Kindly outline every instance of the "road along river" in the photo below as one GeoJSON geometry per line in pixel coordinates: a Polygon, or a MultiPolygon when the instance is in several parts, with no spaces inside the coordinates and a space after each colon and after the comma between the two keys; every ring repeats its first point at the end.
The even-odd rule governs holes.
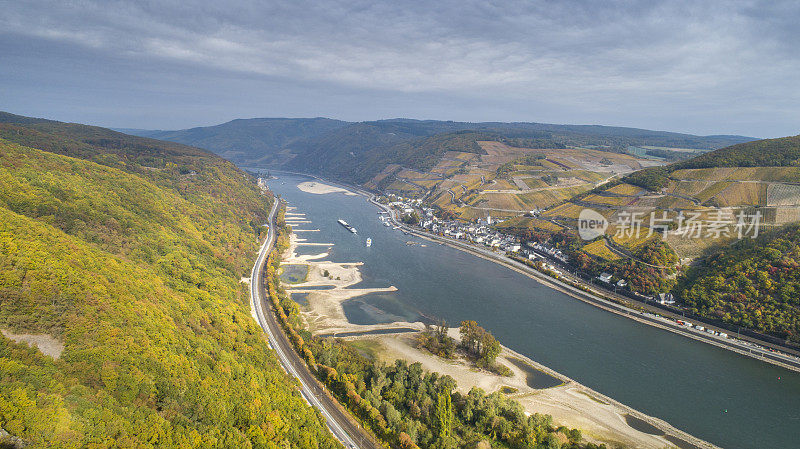
{"type": "Polygon", "coordinates": [[[492,331],[504,345],[623,403],[703,439],[726,448],[795,447],[800,439],[800,374],[754,360],[598,309],[502,266],[449,247],[422,240],[381,225],[377,217],[378,209],[360,196],[349,196],[341,193],[315,194],[301,191],[296,186],[310,178],[282,175],[268,184],[272,190],[302,210],[314,229],[313,241],[333,243],[330,258],[343,262],[365,262],[360,268],[363,280],[356,288],[396,286],[398,291],[365,295],[348,300],[344,306],[349,321],[361,324],[398,321],[415,321],[423,317],[445,318],[451,326],[471,318],[492,331]],[[352,235],[335,221],[342,218],[359,230],[352,235]],[[364,244],[367,237],[373,240],[370,248],[364,244]]]}
{"type": "Polygon", "coordinates": [[[372,442],[368,434],[356,424],[343,409],[319,385],[295,351],[280,327],[274,314],[271,310],[264,290],[263,267],[275,241],[275,229],[274,222],[279,204],[276,200],[269,214],[268,234],[261,247],[251,273],[250,291],[251,315],[268,336],[270,347],[275,351],[279,361],[286,372],[296,378],[300,386],[300,391],[305,400],[320,411],[325,418],[328,427],[336,438],[348,448],[361,449],[378,449],[380,445],[372,442]]]}

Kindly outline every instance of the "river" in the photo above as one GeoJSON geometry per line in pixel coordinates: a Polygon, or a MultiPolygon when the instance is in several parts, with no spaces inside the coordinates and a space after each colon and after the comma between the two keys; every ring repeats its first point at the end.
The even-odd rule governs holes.
{"type": "MultiPolygon", "coordinates": [[[[365,262],[361,269],[364,280],[358,287],[396,286],[399,291],[353,298],[344,304],[348,320],[361,324],[401,320],[418,321],[421,316],[441,318],[456,327],[461,320],[472,319],[491,331],[505,345],[608,396],[703,439],[726,448],[800,448],[800,374],[609,313],[540,284],[526,276],[464,252],[407,235],[383,226],[377,218],[378,209],[361,196],[348,196],[340,193],[320,195],[302,192],[296,185],[309,179],[292,175],[279,175],[279,179],[269,181],[269,187],[312,221],[297,228],[321,230],[301,235],[311,241],[333,243],[330,259],[339,262],[365,262]],[[335,221],[341,217],[359,230],[353,235],[335,221]],[[366,237],[372,238],[372,247],[365,247],[366,237]]],[[[312,252],[321,252],[325,247],[316,247],[312,252]]]]}

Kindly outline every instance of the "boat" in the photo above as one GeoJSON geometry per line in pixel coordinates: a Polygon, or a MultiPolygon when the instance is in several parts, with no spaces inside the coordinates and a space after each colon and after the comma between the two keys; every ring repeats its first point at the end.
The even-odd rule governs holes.
{"type": "Polygon", "coordinates": [[[367,238],[366,241],[366,247],[371,247],[372,243],[372,239],[371,238],[367,238]]]}
{"type": "Polygon", "coordinates": [[[347,222],[339,218],[338,223],[344,227],[352,233],[357,233],[357,232],[356,228],[355,228],[347,223],[347,222]]]}

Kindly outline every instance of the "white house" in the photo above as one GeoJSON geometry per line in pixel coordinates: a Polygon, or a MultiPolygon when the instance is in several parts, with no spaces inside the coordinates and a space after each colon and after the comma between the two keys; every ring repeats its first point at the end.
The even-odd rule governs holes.
{"type": "Polygon", "coordinates": [[[675,304],[674,296],[670,293],[659,293],[657,297],[658,302],[666,305],[675,304]]]}

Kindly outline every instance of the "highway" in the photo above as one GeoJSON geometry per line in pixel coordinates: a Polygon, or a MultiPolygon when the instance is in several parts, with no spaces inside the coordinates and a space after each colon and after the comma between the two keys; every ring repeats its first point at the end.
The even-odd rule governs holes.
{"type": "Polygon", "coordinates": [[[348,448],[371,449],[380,448],[363,429],[353,422],[346,411],[330,396],[325,392],[296,352],[284,333],[264,295],[263,268],[275,241],[275,219],[280,202],[277,197],[269,214],[268,234],[262,245],[251,273],[250,292],[251,312],[253,317],[268,336],[270,346],[274,349],[283,368],[299,382],[302,395],[308,403],[319,410],[325,418],[327,426],[336,438],[348,448]]]}

